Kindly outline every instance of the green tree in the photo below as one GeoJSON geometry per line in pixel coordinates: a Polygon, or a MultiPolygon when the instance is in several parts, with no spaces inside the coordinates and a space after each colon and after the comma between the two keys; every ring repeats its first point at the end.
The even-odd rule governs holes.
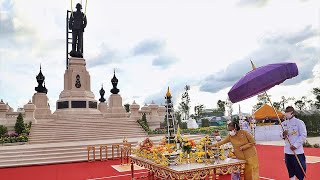
{"type": "Polygon", "coordinates": [[[281,108],[281,104],[278,102],[273,102],[273,106],[278,110],[282,109],[281,108]]]}
{"type": "MultiPolygon", "coordinates": [[[[269,103],[268,98],[266,93],[261,93],[263,94],[259,94],[257,97],[259,103],[260,102],[264,104],[268,103],[268,101],[269,103]]],[[[270,99],[271,96],[272,95],[268,95],[270,99]]]]}
{"type": "Polygon", "coordinates": [[[283,111],[285,109],[285,105],[291,100],[295,100],[295,98],[293,97],[285,98],[285,96],[282,96],[281,99],[280,104],[282,108],[283,111]]]}
{"type": "Polygon", "coordinates": [[[5,125],[0,125],[0,137],[4,136],[8,131],[7,132],[7,127],[3,126],[5,125]]]}
{"type": "Polygon", "coordinates": [[[23,117],[21,113],[19,113],[19,114],[16,121],[15,126],[14,128],[16,133],[19,134],[21,134],[25,129],[25,125],[23,119],[23,117]]]}
{"type": "Polygon", "coordinates": [[[147,122],[146,114],[144,112],[141,118],[142,119],[137,120],[137,121],[143,129],[147,132],[151,131],[150,130],[150,129],[147,122]]]}
{"type": "Polygon", "coordinates": [[[302,100],[298,100],[294,103],[297,109],[298,108],[300,110],[304,109],[305,105],[305,104],[302,100]]]}
{"type": "Polygon", "coordinates": [[[296,107],[300,110],[306,109],[307,104],[309,104],[313,101],[307,99],[307,97],[305,96],[301,96],[303,97],[299,100],[298,100],[294,103],[296,107]]]}
{"type": "Polygon", "coordinates": [[[177,126],[177,124],[181,127],[182,122],[181,117],[182,115],[180,111],[176,111],[175,113],[174,111],[174,116],[176,124],[177,126]]]}
{"type": "Polygon", "coordinates": [[[314,104],[318,110],[319,108],[320,110],[320,88],[313,88],[312,93],[316,96],[316,100],[315,100],[314,104]]]}
{"type": "Polygon", "coordinates": [[[198,105],[194,107],[195,115],[195,119],[197,120],[202,119],[200,118],[204,115],[203,114],[205,106],[202,104],[200,105],[198,105]]]}
{"type": "Polygon", "coordinates": [[[125,104],[124,105],[126,112],[130,112],[130,104],[127,103],[125,104]]]}
{"type": "MultiPolygon", "coordinates": [[[[259,94],[257,97],[257,101],[258,101],[256,105],[253,106],[254,111],[255,111],[257,110],[265,104],[268,103],[268,98],[266,94],[267,93],[261,93],[263,94],[259,94]]],[[[270,94],[269,97],[271,97],[270,94]]]]}
{"type": "Polygon", "coordinates": [[[218,108],[219,111],[224,112],[225,112],[225,108],[226,102],[221,100],[218,100],[217,104],[218,108]]]}
{"type": "Polygon", "coordinates": [[[253,106],[254,111],[258,110],[258,109],[264,105],[264,103],[260,102],[257,103],[257,104],[253,106]]]}
{"type": "Polygon", "coordinates": [[[182,111],[183,115],[183,119],[187,120],[188,118],[189,120],[190,106],[190,98],[188,92],[190,90],[190,86],[186,85],[184,89],[185,89],[185,91],[182,95],[181,99],[181,103],[179,103],[179,109],[182,111]]]}
{"type": "Polygon", "coordinates": [[[182,129],[188,129],[187,124],[187,122],[182,122],[181,126],[179,127],[182,129]]]}

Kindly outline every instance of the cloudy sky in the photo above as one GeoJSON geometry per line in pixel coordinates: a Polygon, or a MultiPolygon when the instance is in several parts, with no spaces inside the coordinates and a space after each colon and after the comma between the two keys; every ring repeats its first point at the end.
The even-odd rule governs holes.
{"type": "MultiPolygon", "coordinates": [[[[179,103],[183,87],[187,84],[191,86],[190,95],[192,105],[204,104],[208,108],[214,108],[219,99],[223,100],[227,99],[227,93],[235,82],[251,69],[250,58],[258,66],[280,62],[297,62],[300,74],[295,78],[275,87],[269,91],[274,101],[278,101],[282,95],[287,97],[292,96],[299,98],[306,96],[312,99],[311,88],[320,86],[320,64],[319,60],[320,44],[320,1],[316,0],[195,0],[93,0],[88,0],[86,14],[89,22],[84,34],[84,55],[91,78],[91,87],[98,101],[99,91],[103,83],[107,93],[112,88],[110,81],[115,67],[119,83],[120,94],[123,98],[124,103],[132,103],[134,99],[140,106],[153,100],[158,103],[163,103],[166,89],[169,85],[175,99],[175,103],[179,103]]],[[[0,98],[14,108],[21,107],[31,99],[37,84],[35,77],[38,73],[40,62],[45,76],[51,108],[55,111],[55,103],[60,93],[63,89],[63,76],[65,69],[65,48],[66,10],[71,8],[71,2],[67,0],[41,1],[37,0],[0,0],[0,98]]],[[[251,112],[252,107],[256,102],[256,96],[240,103],[243,112],[251,112]]],[[[73,0],[73,9],[80,0],[73,0]]],[[[238,103],[232,107],[238,110],[238,103]]]]}

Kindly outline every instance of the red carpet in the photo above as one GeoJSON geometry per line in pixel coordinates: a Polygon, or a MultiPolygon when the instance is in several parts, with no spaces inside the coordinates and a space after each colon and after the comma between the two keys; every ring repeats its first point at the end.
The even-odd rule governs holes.
{"type": "MultiPolygon", "coordinates": [[[[119,160],[108,160],[110,161],[98,162],[100,161],[90,163],[86,162],[77,163],[61,164],[37,166],[20,167],[12,168],[4,168],[0,169],[0,180],[76,180],[97,179],[123,180],[128,180],[132,177],[129,176],[130,172],[126,172],[120,173],[113,169],[111,165],[119,164],[119,160]],[[108,178],[102,178],[104,177],[110,177],[108,178]],[[118,176],[120,177],[113,177],[118,176]]],[[[257,148],[259,157],[260,169],[260,176],[271,179],[282,180],[287,180],[288,178],[286,169],[283,158],[283,147],[279,146],[274,146],[258,145],[257,148]]],[[[306,180],[320,180],[320,163],[316,163],[314,164],[307,164],[307,176],[306,180]]],[[[320,148],[305,148],[306,155],[313,156],[320,156],[320,148]]],[[[230,180],[230,176],[222,176],[219,180],[230,180]]],[[[134,172],[137,173],[145,172],[145,170],[134,172]]],[[[135,177],[143,175],[144,174],[139,174],[135,177]]]]}
{"type": "MultiPolygon", "coordinates": [[[[257,148],[259,160],[260,170],[260,177],[265,177],[278,180],[284,180],[289,179],[286,167],[284,161],[284,159],[283,146],[274,146],[258,145],[257,148]]],[[[320,178],[320,163],[315,163],[313,164],[307,164],[307,176],[306,180],[319,180],[320,178]]],[[[318,148],[304,148],[306,156],[319,156],[320,158],[320,149],[318,148]]]]}

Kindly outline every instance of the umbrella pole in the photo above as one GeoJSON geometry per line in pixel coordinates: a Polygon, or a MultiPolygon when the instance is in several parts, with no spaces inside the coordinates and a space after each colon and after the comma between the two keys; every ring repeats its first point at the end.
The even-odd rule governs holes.
{"type": "MultiPolygon", "coordinates": [[[[283,131],[284,131],[284,127],[283,127],[279,116],[274,106],[273,105],[273,104],[266,91],[265,90],[265,94],[267,98],[267,99],[270,103],[278,119],[280,125],[283,131]]],[[[302,165],[295,151],[293,149],[294,156],[295,154],[296,160],[297,160],[299,165],[301,169],[304,174],[305,178],[306,177],[306,173],[302,166],[302,165]]],[[[285,138],[287,139],[290,145],[291,147],[292,145],[292,144],[288,138],[287,135],[285,138]]]]}

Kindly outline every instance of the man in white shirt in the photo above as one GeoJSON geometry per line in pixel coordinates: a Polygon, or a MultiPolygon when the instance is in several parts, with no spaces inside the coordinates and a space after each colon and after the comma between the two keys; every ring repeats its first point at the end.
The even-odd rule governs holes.
{"type": "Polygon", "coordinates": [[[284,154],[285,152],[285,161],[287,168],[290,180],[294,180],[296,176],[299,180],[304,180],[304,174],[295,156],[293,151],[295,151],[298,157],[305,172],[306,172],[306,161],[303,148],[303,144],[305,141],[307,136],[307,132],[305,124],[303,121],[294,117],[294,109],[292,106],[288,106],[285,111],[286,120],[282,123],[284,130],[281,134],[283,139],[285,139],[284,154]],[[289,144],[288,139],[289,139],[292,145],[289,144]]]}

